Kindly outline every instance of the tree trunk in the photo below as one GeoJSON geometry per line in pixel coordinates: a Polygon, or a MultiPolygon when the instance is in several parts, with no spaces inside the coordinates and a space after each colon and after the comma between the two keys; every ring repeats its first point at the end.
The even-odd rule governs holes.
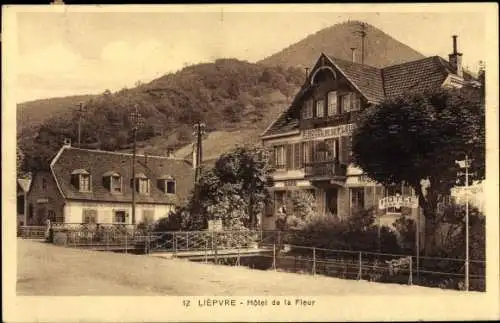
{"type": "Polygon", "coordinates": [[[435,215],[436,208],[431,208],[429,207],[424,209],[425,227],[425,233],[424,256],[430,256],[433,252],[435,248],[436,244],[436,231],[437,227],[436,218],[436,213],[435,215]]]}

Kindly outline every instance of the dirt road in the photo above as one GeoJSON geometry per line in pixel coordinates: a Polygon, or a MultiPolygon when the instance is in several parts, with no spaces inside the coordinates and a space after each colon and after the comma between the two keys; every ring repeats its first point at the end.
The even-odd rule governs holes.
{"type": "Polygon", "coordinates": [[[216,295],[220,296],[287,295],[307,295],[311,296],[328,295],[419,295],[423,293],[427,295],[453,294],[458,292],[412,286],[375,283],[364,281],[352,281],[333,278],[267,271],[252,270],[247,268],[195,263],[184,260],[168,260],[149,256],[111,253],[72,249],[50,245],[45,243],[18,239],[18,264],[17,291],[18,295],[39,295],[62,296],[92,295],[109,296],[123,295],[134,296],[150,295],[193,296],[216,295]]]}

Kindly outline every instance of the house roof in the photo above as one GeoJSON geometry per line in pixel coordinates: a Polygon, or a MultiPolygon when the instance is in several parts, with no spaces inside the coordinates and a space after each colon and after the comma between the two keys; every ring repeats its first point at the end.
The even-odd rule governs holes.
{"type": "MultiPolygon", "coordinates": [[[[428,90],[432,90],[441,87],[448,76],[453,73],[449,62],[438,56],[434,56],[382,68],[381,69],[363,64],[343,60],[325,55],[331,63],[360,93],[368,102],[378,103],[387,98],[392,98],[402,95],[407,92],[422,92],[428,90]]],[[[264,137],[287,134],[288,133],[299,130],[300,114],[298,114],[300,98],[310,90],[309,82],[306,82],[296,96],[292,105],[281,114],[262,135],[264,137]]],[[[466,82],[475,79],[469,72],[464,71],[463,77],[466,82]]]]}
{"type": "MultiPolygon", "coordinates": [[[[132,189],[129,184],[132,177],[132,154],[75,148],[71,147],[63,147],[52,163],[52,172],[63,196],[68,199],[84,200],[108,202],[132,202],[132,189]],[[81,192],[71,183],[71,174],[77,169],[85,169],[91,176],[91,192],[81,192]],[[122,194],[111,193],[104,185],[103,177],[118,173],[122,178],[122,194]]],[[[187,197],[193,185],[193,170],[191,165],[183,160],[164,157],[136,155],[136,174],[142,174],[151,180],[151,187],[149,195],[136,194],[136,203],[175,204],[187,197]],[[170,175],[176,179],[176,194],[166,194],[158,188],[157,181],[165,175],[170,175]]]]}
{"type": "Polygon", "coordinates": [[[17,183],[20,188],[25,192],[28,192],[30,188],[32,180],[30,179],[17,179],[17,183]]]}

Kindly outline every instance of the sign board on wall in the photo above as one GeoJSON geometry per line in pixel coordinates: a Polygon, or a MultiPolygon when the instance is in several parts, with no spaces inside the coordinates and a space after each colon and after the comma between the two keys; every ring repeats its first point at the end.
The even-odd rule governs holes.
{"type": "Polygon", "coordinates": [[[333,127],[320,128],[314,129],[308,129],[304,130],[303,137],[305,139],[322,139],[333,138],[352,135],[353,131],[356,125],[352,123],[350,124],[346,124],[333,127]]]}
{"type": "Polygon", "coordinates": [[[383,198],[379,200],[379,209],[385,209],[395,207],[393,208],[399,209],[402,207],[412,208],[413,209],[418,208],[418,198],[413,196],[406,196],[397,195],[393,196],[388,196],[383,198]]]}

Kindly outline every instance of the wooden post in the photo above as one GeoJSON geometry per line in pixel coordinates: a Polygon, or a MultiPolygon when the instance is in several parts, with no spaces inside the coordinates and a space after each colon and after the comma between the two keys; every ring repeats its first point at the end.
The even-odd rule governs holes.
{"type": "Polygon", "coordinates": [[[208,253],[207,255],[208,249],[208,242],[209,241],[205,240],[205,263],[208,263],[208,253]]]}
{"type": "Polygon", "coordinates": [[[316,275],[316,249],[317,248],[313,247],[313,266],[312,271],[313,275],[316,275]]]}
{"type": "Polygon", "coordinates": [[[276,270],[276,244],[273,244],[273,258],[272,269],[275,270],[276,270]]]}
{"type": "Polygon", "coordinates": [[[361,280],[362,278],[362,252],[359,252],[359,265],[358,280],[361,280]]]}
{"type": "Polygon", "coordinates": [[[413,284],[413,277],[412,272],[413,268],[412,263],[412,256],[409,256],[409,277],[408,284],[411,285],[413,284]]]}

